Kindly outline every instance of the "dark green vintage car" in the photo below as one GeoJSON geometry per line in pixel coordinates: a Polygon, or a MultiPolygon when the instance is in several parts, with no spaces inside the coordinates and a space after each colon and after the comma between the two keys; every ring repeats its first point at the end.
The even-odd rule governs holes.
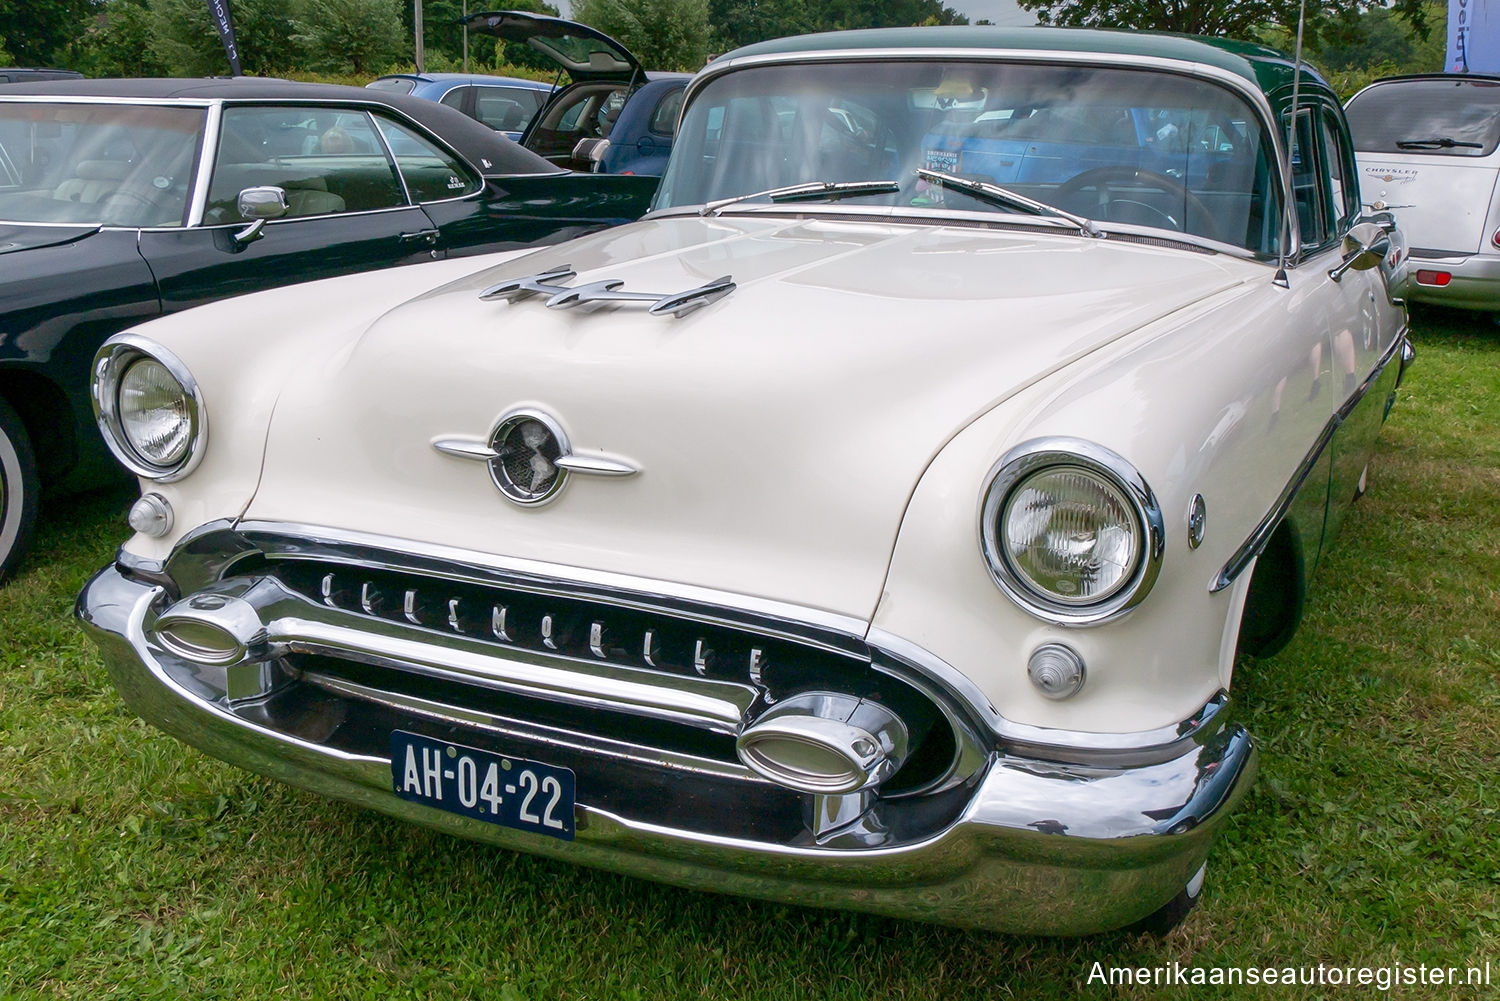
{"type": "Polygon", "coordinates": [[[241,78],[216,80],[99,80],[12,85],[0,97],[0,533],[0,579],[22,556],[42,490],[83,488],[118,475],[96,430],[88,393],[90,361],[106,336],[153,316],[268,287],[419,261],[554,242],[633,219],[645,212],[657,179],[565,172],[451,108],[436,103],[363,89],[241,78]]]}

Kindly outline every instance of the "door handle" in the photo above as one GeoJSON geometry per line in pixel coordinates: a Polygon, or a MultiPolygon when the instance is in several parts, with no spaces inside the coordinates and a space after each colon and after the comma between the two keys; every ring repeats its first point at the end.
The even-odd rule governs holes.
{"type": "Polygon", "coordinates": [[[437,244],[440,233],[439,229],[427,229],[414,232],[399,234],[399,240],[404,244],[422,244],[430,246],[437,244]]]}

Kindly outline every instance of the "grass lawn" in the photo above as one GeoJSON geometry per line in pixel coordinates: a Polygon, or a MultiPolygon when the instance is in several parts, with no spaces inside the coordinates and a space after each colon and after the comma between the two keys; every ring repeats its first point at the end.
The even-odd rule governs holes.
{"type": "Polygon", "coordinates": [[[1369,487],[1323,566],[1301,633],[1277,658],[1240,665],[1234,695],[1263,753],[1260,779],[1217,847],[1201,907],[1165,941],[1121,935],[1062,941],[997,936],[682,891],[469,844],[302,793],[209,759],[142,724],[124,708],[70,614],[75,593],[124,536],[129,491],[110,491],[50,505],[33,557],[0,596],[0,997],[417,998],[451,999],[1184,997],[1500,997],[1500,328],[1459,314],[1420,312],[1413,319],[1419,356],[1386,428],[1369,487]],[[1197,966],[1491,966],[1495,986],[1475,988],[1111,988],[1087,982],[1093,966],[1157,966],[1174,962],[1197,966]]]}

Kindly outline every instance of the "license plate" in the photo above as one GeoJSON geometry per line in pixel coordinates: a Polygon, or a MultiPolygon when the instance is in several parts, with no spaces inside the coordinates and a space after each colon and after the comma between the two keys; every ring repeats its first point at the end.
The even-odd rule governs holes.
{"type": "Polygon", "coordinates": [[[391,766],[394,791],[400,798],[490,823],[569,841],[574,839],[575,774],[570,770],[522,758],[514,758],[401,731],[391,732],[391,766]]]}

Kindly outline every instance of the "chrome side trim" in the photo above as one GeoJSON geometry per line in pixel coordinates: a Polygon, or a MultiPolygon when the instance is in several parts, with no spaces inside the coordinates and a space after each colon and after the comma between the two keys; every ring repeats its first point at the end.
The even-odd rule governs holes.
{"type": "Polygon", "coordinates": [[[1392,360],[1403,354],[1409,337],[1409,328],[1403,327],[1393,342],[1361,384],[1328,420],[1311,449],[1302,460],[1266,515],[1210,582],[1208,591],[1216,593],[1229,587],[1253,562],[1264,550],[1275,530],[1290,509],[1298,493],[1332,441],[1339,428],[1374,385],[1392,360]]]}

